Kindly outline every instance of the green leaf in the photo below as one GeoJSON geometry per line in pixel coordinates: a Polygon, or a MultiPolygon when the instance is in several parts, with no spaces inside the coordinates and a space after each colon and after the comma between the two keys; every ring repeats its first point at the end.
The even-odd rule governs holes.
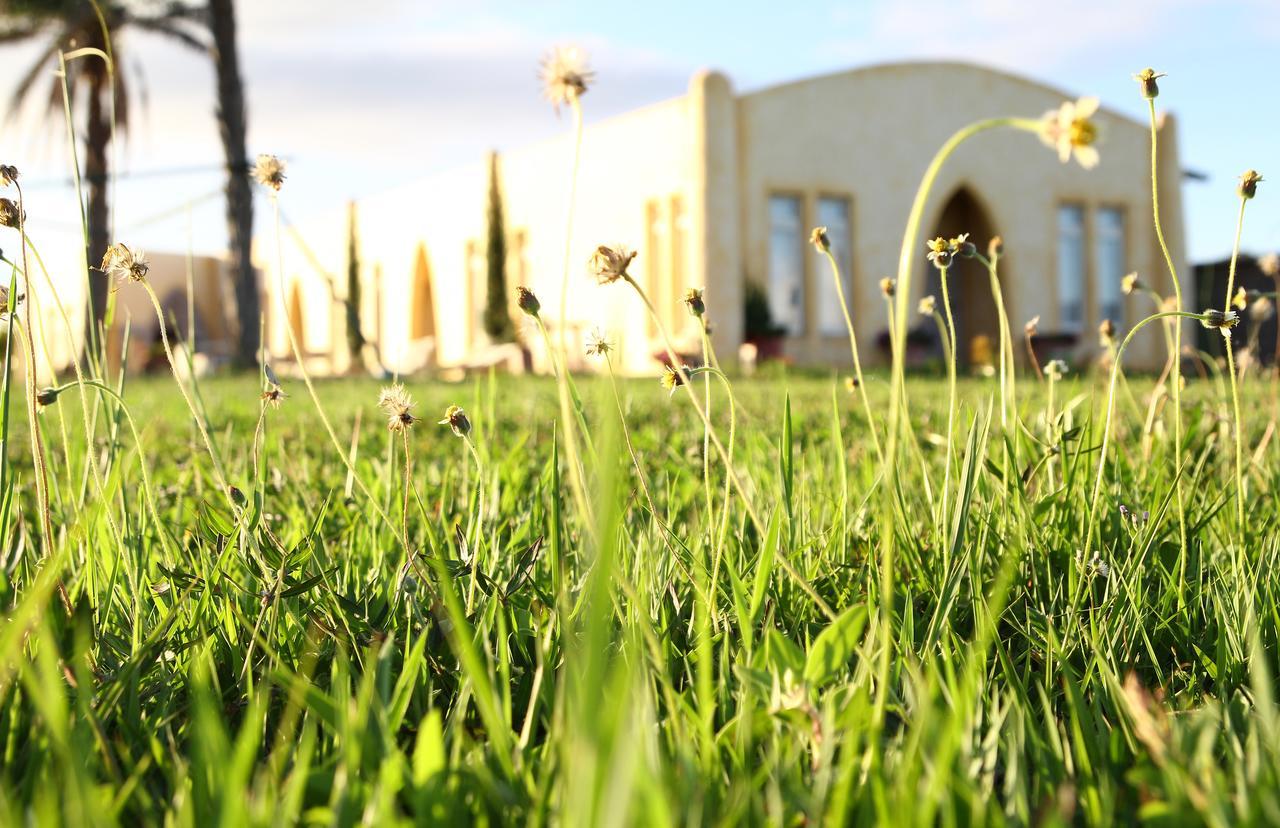
{"type": "Polygon", "coordinates": [[[846,610],[831,623],[811,644],[805,663],[803,674],[805,682],[816,688],[824,683],[849,662],[855,652],[867,619],[866,605],[859,604],[846,610]]]}

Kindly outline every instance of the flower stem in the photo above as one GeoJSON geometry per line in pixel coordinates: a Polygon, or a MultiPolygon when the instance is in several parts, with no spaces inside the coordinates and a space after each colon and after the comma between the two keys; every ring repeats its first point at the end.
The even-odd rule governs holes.
{"type": "Polygon", "coordinates": [[[829,262],[838,298],[848,333],[855,376],[868,423],[868,428],[878,458],[882,463],[884,458],[877,425],[870,406],[863,376],[855,330],[844,294],[841,273],[837,262],[830,249],[826,248],[822,251],[829,262]]]}
{"type": "MultiPolygon", "coordinates": [[[[1238,538],[1242,539],[1245,527],[1244,508],[1243,434],[1237,371],[1235,366],[1233,341],[1230,328],[1223,328],[1222,333],[1224,337],[1233,407],[1235,446],[1235,471],[1237,494],[1237,504],[1238,538]]],[[[1229,269],[1224,312],[1230,311],[1245,210],[1248,199],[1241,196],[1229,269]]]]}

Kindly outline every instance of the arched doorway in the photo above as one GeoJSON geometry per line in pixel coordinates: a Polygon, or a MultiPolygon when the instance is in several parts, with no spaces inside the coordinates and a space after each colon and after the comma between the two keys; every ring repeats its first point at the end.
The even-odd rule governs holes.
{"type": "MultiPolygon", "coordinates": [[[[955,323],[958,361],[962,365],[976,368],[997,363],[999,346],[999,322],[995,302],[991,293],[989,275],[984,265],[976,260],[956,257],[948,271],[948,286],[955,323]]],[[[962,187],[953,194],[942,209],[931,237],[953,238],[965,232],[984,254],[989,241],[996,233],[987,211],[968,188],[962,187]]],[[[942,308],[940,273],[930,264],[925,282],[928,292],[936,296],[940,312],[942,308]]],[[[1007,281],[1007,274],[1003,274],[1002,282],[1007,281]]]]}

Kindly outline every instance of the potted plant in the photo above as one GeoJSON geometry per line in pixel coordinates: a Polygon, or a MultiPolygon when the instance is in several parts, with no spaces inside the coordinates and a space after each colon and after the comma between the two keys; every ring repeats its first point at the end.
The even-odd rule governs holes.
{"type": "Polygon", "coordinates": [[[761,361],[782,359],[786,330],[774,321],[770,307],[767,293],[763,287],[754,281],[747,280],[745,284],[744,303],[744,341],[757,347],[757,359],[761,361]]]}

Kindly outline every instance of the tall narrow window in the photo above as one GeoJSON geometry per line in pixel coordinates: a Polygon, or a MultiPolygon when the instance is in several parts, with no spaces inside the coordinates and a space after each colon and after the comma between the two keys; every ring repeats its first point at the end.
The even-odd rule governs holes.
{"type": "Polygon", "coordinates": [[[668,308],[667,324],[673,329],[678,329],[684,324],[684,318],[679,314],[683,309],[680,302],[685,290],[690,286],[687,282],[687,244],[689,220],[682,195],[673,195],[670,200],[670,278],[667,285],[669,292],[664,298],[664,307],[668,308]]]}
{"type": "Polygon", "coordinates": [[[1125,250],[1125,230],[1124,213],[1120,208],[1105,207],[1097,210],[1095,217],[1095,255],[1096,293],[1101,319],[1109,319],[1118,324],[1124,323],[1124,300],[1121,282],[1126,271],[1125,250]]]}
{"type": "MultiPolygon", "coordinates": [[[[817,202],[816,224],[827,228],[832,253],[839,266],[844,300],[846,304],[852,303],[852,235],[849,199],[836,197],[820,197],[817,202]]],[[[814,248],[815,294],[818,300],[816,311],[819,332],[826,336],[839,336],[847,333],[844,315],[837,290],[826,257],[814,248]]],[[[849,309],[852,316],[852,308],[850,304],[849,309]]]]}
{"type": "Polygon", "coordinates": [[[802,333],[805,325],[804,308],[804,243],[801,199],[793,196],[771,196],[769,200],[770,233],[769,238],[768,283],[769,303],[774,322],[794,336],[802,333]]]}
{"type": "Polygon", "coordinates": [[[1058,229],[1057,286],[1060,326],[1064,331],[1078,332],[1084,328],[1084,294],[1086,271],[1084,209],[1081,204],[1063,204],[1058,207],[1057,221],[1058,229]]]}
{"type": "MultiPolygon", "coordinates": [[[[645,271],[646,290],[659,309],[663,308],[661,300],[663,293],[666,228],[662,219],[661,204],[656,200],[649,200],[645,207],[646,233],[646,247],[642,257],[645,271]]],[[[651,317],[647,319],[647,329],[650,337],[657,337],[658,330],[654,321],[651,317]]]]}

